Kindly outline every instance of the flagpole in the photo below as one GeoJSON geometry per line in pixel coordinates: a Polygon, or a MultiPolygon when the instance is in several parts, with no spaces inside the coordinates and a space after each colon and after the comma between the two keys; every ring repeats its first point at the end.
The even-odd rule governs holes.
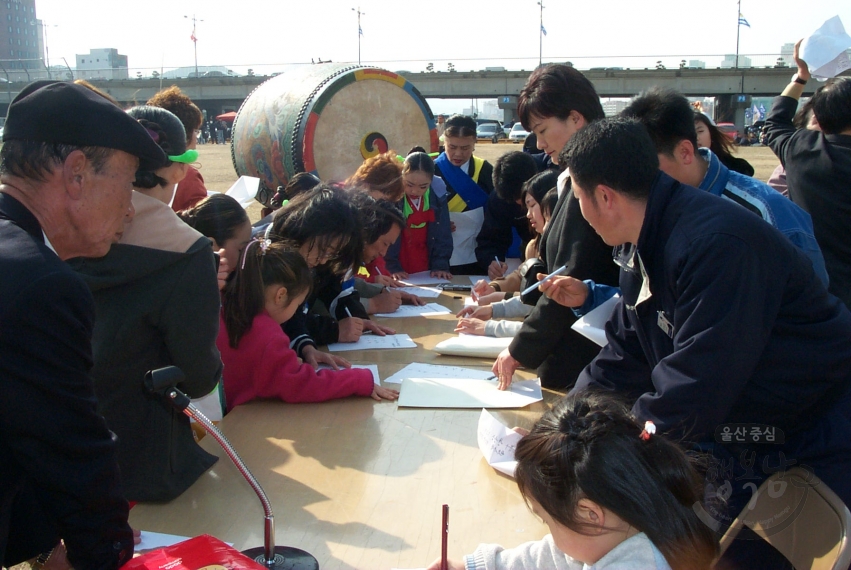
{"type": "Polygon", "coordinates": [[[736,52],[735,69],[738,70],[739,58],[739,47],[740,33],[742,12],[741,11],[741,0],[738,0],[737,26],[737,37],[736,52]]]}
{"type": "Polygon", "coordinates": [[[539,66],[543,65],[542,64],[542,47],[543,29],[544,31],[542,20],[542,15],[544,7],[543,0],[539,0],[537,3],[540,7],[540,11],[539,34],[539,66]]]}
{"type": "MultiPolygon", "coordinates": [[[[197,46],[197,42],[196,29],[198,21],[203,22],[204,20],[197,19],[194,13],[191,19],[193,23],[193,29],[191,37],[194,47],[195,69],[195,77],[198,78],[198,67],[197,46]]],[[[190,19],[186,14],[183,18],[190,19]]]]}
{"type": "Polygon", "coordinates": [[[361,11],[359,5],[357,9],[353,8],[352,7],[352,11],[357,11],[358,23],[358,63],[360,66],[361,60],[361,38],[363,34],[361,26],[361,15],[365,15],[365,12],[361,11]]]}

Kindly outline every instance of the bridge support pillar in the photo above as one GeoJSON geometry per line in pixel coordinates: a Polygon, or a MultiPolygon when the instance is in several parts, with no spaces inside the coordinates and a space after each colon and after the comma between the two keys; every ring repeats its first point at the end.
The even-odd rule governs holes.
{"type": "Polygon", "coordinates": [[[752,103],[752,99],[750,95],[740,94],[731,94],[716,97],[716,122],[729,122],[735,124],[741,137],[745,131],[745,110],[750,107],[752,103]]]}

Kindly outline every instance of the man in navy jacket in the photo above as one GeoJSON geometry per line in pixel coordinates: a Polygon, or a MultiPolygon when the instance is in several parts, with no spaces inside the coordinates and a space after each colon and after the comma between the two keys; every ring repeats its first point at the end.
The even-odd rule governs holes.
{"type": "Polygon", "coordinates": [[[90,290],[64,261],[75,256],[102,257],[123,233],[125,220],[134,216],[131,195],[137,167],[153,170],[168,162],[163,152],[141,125],[99,94],[80,85],[42,81],[26,86],[10,105],[0,153],[0,397],[0,565],[8,567],[50,550],[63,539],[69,564],[78,569],[112,569],[128,561],[133,551],[133,536],[127,522],[128,504],[123,497],[115,455],[115,442],[103,418],[97,414],[94,388],[89,374],[92,364],[91,341],[95,309],[90,290]]]}
{"type": "MultiPolygon", "coordinates": [[[[638,419],[653,422],[661,433],[709,450],[731,476],[712,481],[728,500],[728,512],[711,512],[720,527],[728,524],[750,497],[749,482],[757,485],[771,473],[792,465],[807,466],[847,503],[851,502],[851,406],[848,401],[851,373],[851,314],[837,298],[828,293],[807,256],[778,231],[739,205],[678,182],[658,170],[656,148],[641,124],[620,118],[595,123],[573,136],[566,150],[574,190],[584,217],[607,244],[615,246],[622,294],[606,327],[608,344],[581,374],[574,390],[593,388],[613,390],[628,398],[638,419]],[[765,437],[740,442],[724,436],[737,430],[740,423],[770,428],[773,441],[765,437]]],[[[540,287],[556,301],[561,301],[561,278],[540,287]]]]}

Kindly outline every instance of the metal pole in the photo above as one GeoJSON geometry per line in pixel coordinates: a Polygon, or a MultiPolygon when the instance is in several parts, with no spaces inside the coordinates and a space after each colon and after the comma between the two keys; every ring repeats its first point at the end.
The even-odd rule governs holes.
{"type": "Polygon", "coordinates": [[[74,82],[74,76],[73,72],[68,64],[67,59],[64,57],[62,57],[63,60],[69,73],[72,82],[73,80],[74,82]]]}
{"type": "Polygon", "coordinates": [[[541,0],[537,3],[540,7],[539,35],[539,66],[542,65],[542,48],[543,28],[542,17],[544,5],[543,7],[543,0],[541,0]]]}
{"type": "Polygon", "coordinates": [[[361,20],[361,15],[365,15],[365,12],[361,11],[359,6],[356,8],[352,8],[352,11],[356,11],[357,15],[358,31],[358,64],[361,65],[361,39],[362,35],[361,20]]]}
{"type": "Polygon", "coordinates": [[[52,79],[50,71],[49,55],[49,51],[47,33],[47,24],[43,21],[42,21],[45,49],[47,68],[48,79],[52,79]]]}
{"type": "Polygon", "coordinates": [[[741,24],[741,0],[738,0],[737,26],[737,39],[736,50],[735,69],[738,69],[739,59],[739,40],[741,24]]]}

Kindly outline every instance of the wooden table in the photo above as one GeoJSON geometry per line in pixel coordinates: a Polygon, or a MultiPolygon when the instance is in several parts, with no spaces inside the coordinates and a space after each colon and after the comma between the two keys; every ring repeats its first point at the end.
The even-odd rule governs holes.
{"type": "MultiPolygon", "coordinates": [[[[480,410],[423,409],[399,408],[394,401],[378,403],[369,398],[350,398],[317,404],[290,405],[274,401],[257,401],[238,407],[226,416],[220,425],[269,496],[275,514],[277,544],[298,547],[314,554],[322,568],[408,568],[425,566],[440,555],[441,504],[450,504],[449,554],[456,559],[471,551],[481,542],[493,542],[511,546],[542,537],[548,529],[528,511],[513,480],[489,468],[478,449],[475,435],[480,410]]],[[[134,528],[190,536],[209,533],[242,549],[263,545],[263,511],[257,498],[212,438],[206,436],[200,445],[222,458],[184,494],[166,505],[138,504],[131,512],[130,522],[134,528]]],[[[441,356],[427,349],[452,334],[454,316],[379,320],[384,324],[411,335],[419,347],[410,349],[337,353],[356,363],[377,363],[383,379],[413,361],[490,368],[491,360],[441,356]]],[[[545,401],[519,410],[498,410],[494,412],[505,424],[529,427],[559,395],[545,390],[545,401]]],[[[436,301],[453,310],[459,310],[463,302],[444,292],[436,301]]],[[[520,372],[523,378],[535,377],[529,372],[520,372]]]]}

